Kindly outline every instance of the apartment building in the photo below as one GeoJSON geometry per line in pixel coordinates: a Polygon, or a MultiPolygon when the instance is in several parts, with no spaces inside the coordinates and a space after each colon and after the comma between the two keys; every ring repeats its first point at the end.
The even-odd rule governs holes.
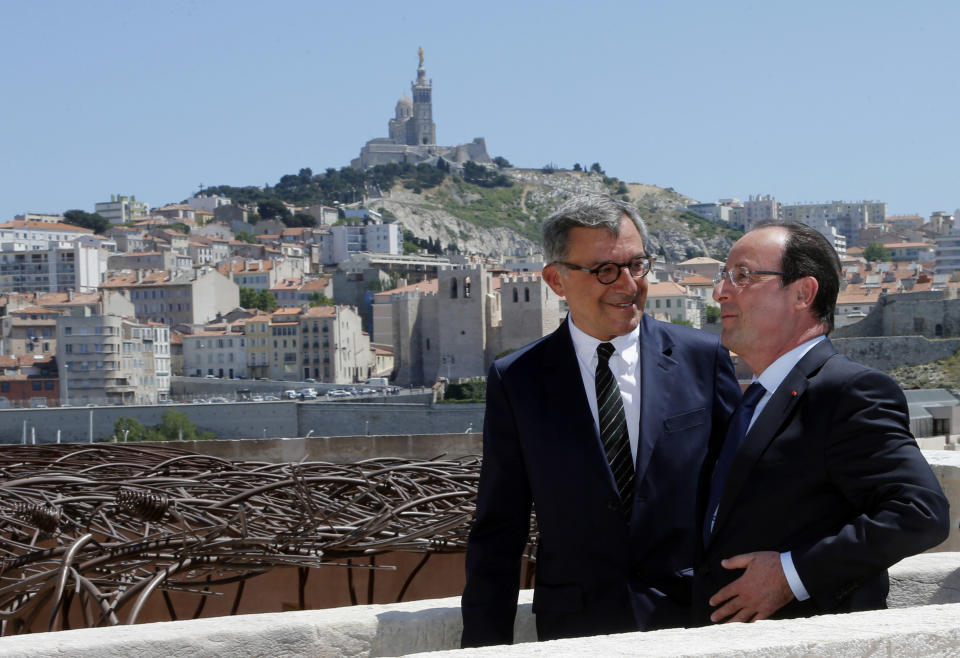
{"type": "Polygon", "coordinates": [[[248,368],[247,339],[243,331],[245,322],[237,325],[226,323],[216,326],[208,326],[202,332],[182,335],[183,355],[183,371],[186,376],[198,376],[212,375],[222,378],[248,378],[248,368]]]}
{"type": "Polygon", "coordinates": [[[101,290],[122,291],[134,305],[137,320],[158,322],[171,326],[182,324],[192,326],[202,325],[214,319],[218,313],[225,314],[239,305],[239,287],[213,268],[204,267],[174,274],[168,270],[150,271],[139,270],[119,272],[102,284],[101,290]]]}
{"type": "Polygon", "coordinates": [[[57,318],[63,313],[48,308],[33,306],[9,312],[0,319],[0,353],[14,356],[48,354],[56,352],[56,330],[57,318]]]}
{"type": "Polygon", "coordinates": [[[778,221],[781,217],[781,204],[770,195],[751,195],[748,200],[739,205],[733,206],[729,210],[730,223],[733,227],[743,231],[748,231],[760,223],[772,221],[778,221]]]}
{"type": "Polygon", "coordinates": [[[361,318],[354,307],[339,305],[335,306],[319,306],[308,309],[299,315],[300,357],[300,373],[303,379],[312,378],[328,383],[346,384],[363,381],[372,375],[375,365],[375,358],[371,348],[369,335],[361,329],[361,318]]]}
{"type": "Polygon", "coordinates": [[[180,269],[180,257],[169,250],[162,251],[145,251],[121,253],[110,255],[108,259],[108,269],[112,271],[123,270],[175,270],[180,269]]]}
{"type": "Polygon", "coordinates": [[[952,274],[953,272],[960,271],[960,231],[955,230],[946,235],[940,236],[935,239],[934,250],[934,270],[936,274],[952,274]]]}
{"type": "Polygon", "coordinates": [[[0,224],[0,248],[9,249],[15,251],[47,250],[54,247],[67,246],[77,238],[94,234],[92,230],[64,223],[57,223],[45,221],[33,221],[16,220],[0,224]]]}
{"type": "MultiPolygon", "coordinates": [[[[36,407],[51,407],[59,405],[59,384],[56,362],[52,354],[14,355],[0,354],[0,409],[36,407]]],[[[13,429],[7,426],[6,431],[13,429]]]]}
{"type": "Polygon", "coordinates": [[[105,235],[115,241],[117,247],[117,251],[124,253],[133,252],[145,252],[153,242],[149,239],[145,229],[121,226],[116,226],[106,230],[105,235]]]}
{"type": "Polygon", "coordinates": [[[149,216],[150,212],[149,205],[143,202],[137,201],[135,196],[115,195],[111,195],[110,202],[100,202],[95,204],[95,212],[114,224],[122,224],[132,220],[144,217],[149,216]]]}
{"type": "Polygon", "coordinates": [[[52,292],[63,291],[90,292],[97,289],[107,269],[108,252],[104,249],[78,242],[57,242],[52,240],[45,246],[28,248],[24,242],[8,242],[0,245],[0,289],[11,292],[30,292],[37,291],[52,292]]]}
{"type": "Polygon", "coordinates": [[[330,226],[326,232],[314,234],[314,239],[320,264],[331,265],[343,262],[352,255],[363,252],[392,255],[402,255],[402,238],[399,225],[391,224],[338,225],[330,226]]]}
{"type": "Polygon", "coordinates": [[[271,315],[270,329],[272,345],[269,378],[281,380],[297,380],[301,379],[300,370],[300,355],[299,346],[300,328],[299,317],[303,310],[298,307],[276,309],[271,315]]]}
{"type": "Polygon", "coordinates": [[[692,293],[684,286],[671,281],[649,283],[645,308],[645,312],[657,319],[673,322],[687,322],[696,328],[701,328],[704,320],[705,300],[696,293],[692,293]]]}
{"type": "Polygon", "coordinates": [[[87,316],[61,316],[57,322],[57,363],[63,365],[60,374],[61,405],[101,404],[155,404],[169,398],[170,365],[170,332],[168,327],[113,315],[91,315],[87,316]]]}
{"type": "Polygon", "coordinates": [[[240,287],[256,290],[269,290],[285,279],[301,279],[303,272],[302,261],[298,259],[260,260],[254,259],[232,258],[216,265],[216,270],[240,287]]]}
{"type": "Polygon", "coordinates": [[[244,325],[244,331],[247,355],[247,371],[249,378],[268,378],[271,373],[271,350],[272,340],[271,318],[270,314],[261,313],[247,319],[244,325]]]}
{"type": "Polygon", "coordinates": [[[860,230],[867,228],[871,225],[885,225],[887,220],[887,202],[871,201],[845,202],[840,200],[826,203],[796,204],[781,206],[781,218],[785,221],[798,221],[812,226],[817,222],[824,222],[836,228],[838,232],[846,238],[846,247],[859,246],[857,241],[860,230]]]}

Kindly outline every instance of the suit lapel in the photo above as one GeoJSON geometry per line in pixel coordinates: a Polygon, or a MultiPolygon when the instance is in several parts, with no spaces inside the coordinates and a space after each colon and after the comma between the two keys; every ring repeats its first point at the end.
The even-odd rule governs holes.
{"type": "Polygon", "coordinates": [[[543,423],[549,424],[550,434],[576,443],[571,450],[558,450],[554,453],[558,458],[565,455],[578,460],[577,454],[587,455],[591,463],[599,467],[606,477],[611,493],[618,496],[616,484],[609,468],[606,456],[597,431],[585,392],[580,367],[569,329],[569,318],[548,338],[540,378],[540,395],[537,399],[550,401],[548,414],[544,414],[543,423]]]}
{"type": "Polygon", "coordinates": [[[733,460],[718,508],[714,534],[721,528],[757,461],[777,435],[783,424],[803,397],[809,383],[809,376],[821,367],[827,359],[837,353],[829,339],[825,339],[805,354],[776,390],[744,438],[733,460]]]}
{"type": "Polygon", "coordinates": [[[641,321],[639,342],[640,356],[640,389],[641,409],[639,437],[636,466],[636,480],[638,484],[642,482],[657,442],[663,434],[663,421],[669,414],[669,401],[673,394],[683,395],[682,391],[673,391],[671,387],[682,384],[669,374],[678,364],[672,357],[673,342],[670,336],[661,329],[658,322],[653,321],[644,314],[641,321]]]}

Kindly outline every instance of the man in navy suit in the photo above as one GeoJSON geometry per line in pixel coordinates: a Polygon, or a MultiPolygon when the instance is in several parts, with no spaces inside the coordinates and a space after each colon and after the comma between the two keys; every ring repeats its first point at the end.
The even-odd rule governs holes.
{"type": "Polygon", "coordinates": [[[888,587],[887,568],[898,560],[941,543],[949,532],[948,501],[910,433],[905,395],[891,378],[839,355],[828,338],[840,283],[840,264],[834,249],[820,233],[801,223],[782,223],[755,228],[733,246],[713,294],[721,307],[722,343],[740,356],[753,372],[756,379],[743,397],[755,408],[735,412],[731,427],[743,416],[742,432],[714,446],[704,468],[699,507],[704,545],[698,551],[694,596],[695,621],[699,623],[738,621],[884,608],[888,587]]]}
{"type": "Polygon", "coordinates": [[[528,537],[532,504],[539,532],[533,603],[540,640],[686,625],[689,619],[691,573],[696,537],[695,484],[711,435],[722,436],[731,411],[740,397],[729,355],[714,336],[683,326],[653,320],[643,314],[651,262],[646,226],[633,208],[608,196],[574,198],[544,223],[545,281],[569,303],[569,317],[555,332],[493,363],[488,376],[482,467],[475,522],[468,541],[465,588],[462,599],[463,646],[511,643],[520,579],[521,554],[528,537]],[[614,423],[606,421],[608,409],[616,407],[622,450],[614,454],[606,440],[614,423]],[[602,353],[605,373],[598,373],[602,353]]]}

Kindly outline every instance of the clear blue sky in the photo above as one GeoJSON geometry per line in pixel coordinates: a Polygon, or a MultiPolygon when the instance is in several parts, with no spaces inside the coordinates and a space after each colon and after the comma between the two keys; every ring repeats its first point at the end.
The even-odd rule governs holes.
{"type": "Polygon", "coordinates": [[[438,142],[447,146],[485,136],[490,153],[523,167],[601,163],[609,176],[669,187],[702,201],[769,193],[784,203],[871,199],[888,201],[890,214],[920,214],[960,208],[958,97],[960,3],[954,1],[782,1],[536,2],[490,0],[486,2],[158,1],[6,2],[0,43],[0,221],[24,213],[88,209],[113,194],[132,194],[154,206],[183,200],[205,184],[264,185],[307,166],[318,172],[347,165],[369,138],[384,137],[398,97],[409,92],[421,45],[433,93],[438,142]]]}

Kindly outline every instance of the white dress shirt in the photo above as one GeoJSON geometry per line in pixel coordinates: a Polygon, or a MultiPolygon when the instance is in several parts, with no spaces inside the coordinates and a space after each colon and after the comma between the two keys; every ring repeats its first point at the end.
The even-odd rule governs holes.
{"type": "MultiPolygon", "coordinates": [[[[766,392],[757,404],[747,432],[769,401],[773,394],[802,357],[817,344],[825,339],[825,335],[821,335],[805,342],[784,354],[766,368],[760,376],[753,379],[764,387],[766,392]]],[[[795,597],[800,601],[808,600],[809,595],[797,572],[792,559],[791,552],[789,551],[780,554],[781,565],[788,583],[795,597]]]]}
{"type": "Polygon", "coordinates": [[[595,375],[598,359],[596,352],[599,344],[603,342],[610,342],[616,350],[609,360],[609,366],[615,378],[621,393],[632,455],[635,465],[638,449],[640,410],[639,344],[639,326],[630,333],[607,341],[601,341],[585,333],[574,325],[572,317],[568,317],[570,331],[576,354],[586,395],[593,416],[595,428],[599,437],[598,405],[596,395],[595,375]]]}

